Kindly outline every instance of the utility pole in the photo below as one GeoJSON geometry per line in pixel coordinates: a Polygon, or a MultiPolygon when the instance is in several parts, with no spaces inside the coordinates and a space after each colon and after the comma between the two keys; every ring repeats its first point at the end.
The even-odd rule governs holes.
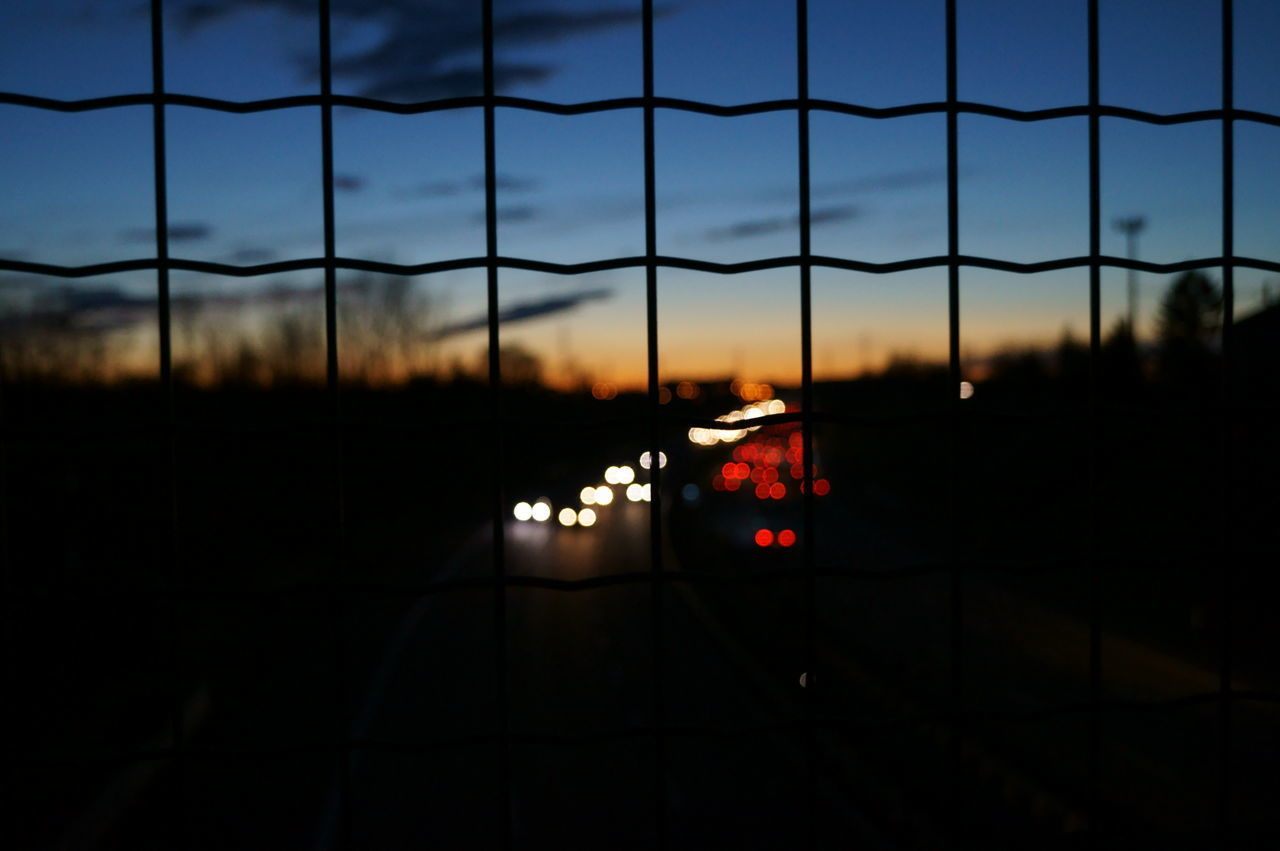
{"type": "MultiPolygon", "coordinates": [[[[1140,216],[1113,219],[1113,227],[1125,235],[1126,239],[1126,254],[1128,260],[1133,261],[1137,259],[1137,237],[1144,228],[1146,223],[1145,217],[1140,216]]],[[[1130,333],[1136,342],[1137,336],[1138,300],[1137,285],[1137,270],[1130,267],[1127,272],[1128,320],[1130,333]]]]}

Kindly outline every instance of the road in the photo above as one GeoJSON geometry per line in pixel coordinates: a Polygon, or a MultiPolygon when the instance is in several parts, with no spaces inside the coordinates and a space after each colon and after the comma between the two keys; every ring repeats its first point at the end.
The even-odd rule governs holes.
{"type": "MultiPolygon", "coordinates": [[[[663,741],[655,740],[654,589],[646,582],[573,590],[508,587],[505,601],[511,833],[517,847],[654,847],[659,815],[675,848],[787,848],[804,844],[811,824],[821,847],[936,847],[955,833],[954,780],[964,790],[961,833],[978,845],[1020,837],[1043,847],[1070,847],[1086,824],[1087,720],[1081,715],[1008,723],[975,722],[955,749],[946,722],[908,720],[944,706],[949,684],[949,574],[938,573],[884,581],[819,580],[817,603],[818,715],[866,721],[819,729],[812,804],[803,704],[803,587],[797,576],[762,584],[664,582],[659,617],[663,741]]],[[[305,644],[281,650],[255,681],[257,711],[247,713],[262,741],[281,742],[340,686],[356,738],[369,744],[352,753],[348,774],[328,754],[190,761],[182,779],[185,842],[194,847],[421,847],[497,847],[504,816],[495,731],[500,730],[493,591],[481,586],[420,597],[358,597],[346,602],[342,672],[299,663],[305,644]]],[[[1082,702],[1087,696],[1088,625],[995,581],[976,577],[964,584],[967,694],[974,704],[1001,712],[1082,702]]],[[[1104,796],[1114,809],[1112,827],[1193,838],[1213,821],[1213,706],[1106,720],[1104,796]],[[1196,748],[1169,750],[1172,741],[1197,742],[1196,748]]],[[[505,528],[507,574],[568,580],[649,570],[649,504],[619,501],[591,529],[509,520],[505,528]]],[[[1213,690],[1214,672],[1109,630],[1103,633],[1108,694],[1144,699],[1213,690]]],[[[127,845],[165,847],[172,835],[142,827],[161,823],[174,785],[158,778],[121,832],[127,845]]],[[[481,528],[422,580],[489,577],[493,562],[481,528]]],[[[245,740],[245,718],[214,682],[196,743],[245,740]]],[[[798,564],[796,552],[743,550],[716,540],[729,571],[798,564]]],[[[665,542],[663,565],[680,572],[682,547],[665,542]]],[[[275,615],[301,625],[306,616],[288,609],[275,615]]]]}

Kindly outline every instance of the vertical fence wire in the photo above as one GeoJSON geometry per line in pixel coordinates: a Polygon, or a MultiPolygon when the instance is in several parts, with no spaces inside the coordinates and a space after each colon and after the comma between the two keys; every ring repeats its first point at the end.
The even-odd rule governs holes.
{"type": "Polygon", "coordinates": [[[957,32],[956,25],[956,0],[947,0],[945,10],[946,75],[948,302],[949,447],[948,476],[948,551],[951,564],[950,589],[950,647],[951,669],[950,683],[951,735],[951,801],[953,830],[959,835],[964,811],[962,804],[962,738],[964,734],[963,701],[964,660],[963,655],[963,593],[960,537],[962,529],[959,516],[959,464],[961,429],[959,388],[961,379],[960,362],[960,289],[958,184],[957,32]]]}
{"type": "Polygon", "coordinates": [[[1232,649],[1233,577],[1235,570],[1231,527],[1233,484],[1234,370],[1234,132],[1234,17],[1233,0],[1222,0],[1222,152],[1222,227],[1223,283],[1222,298],[1221,421],[1221,542],[1217,555],[1220,586],[1219,687],[1219,770],[1217,819],[1220,847],[1228,847],[1231,840],[1232,649]]]}
{"type": "Polygon", "coordinates": [[[335,704],[333,713],[334,755],[338,763],[337,820],[343,848],[352,846],[351,782],[351,752],[345,667],[344,607],[339,591],[346,562],[344,438],[341,408],[336,291],[336,253],[331,18],[331,0],[318,0],[318,49],[319,55],[323,221],[326,394],[329,402],[331,479],[334,516],[333,534],[334,542],[328,566],[327,606],[333,645],[332,672],[335,704]]]}
{"type": "Polygon", "coordinates": [[[644,196],[646,326],[650,477],[650,561],[651,595],[652,709],[654,732],[654,817],[657,848],[665,848],[668,842],[665,713],[663,622],[664,608],[661,507],[662,503],[661,474],[662,429],[659,411],[660,403],[656,221],[656,153],[654,91],[654,10],[652,0],[642,0],[642,49],[644,196]]]}
{"type": "Polygon", "coordinates": [[[813,489],[813,425],[814,401],[812,367],[812,272],[810,150],[808,7],[807,0],[796,0],[797,157],[801,342],[801,355],[803,470],[802,484],[803,536],[803,670],[807,685],[802,696],[805,716],[805,750],[808,838],[810,847],[816,847],[818,831],[818,767],[819,755],[815,722],[818,682],[826,680],[816,674],[815,643],[816,604],[814,494],[813,489]]]}
{"type": "MultiPolygon", "coordinates": [[[[172,357],[170,271],[167,184],[166,113],[163,101],[165,90],[164,0],[150,0],[150,31],[152,94],[153,172],[159,360],[162,400],[160,417],[162,440],[164,489],[162,562],[167,562],[165,579],[175,591],[180,590],[185,579],[179,566],[177,511],[177,451],[172,357]]],[[[172,838],[177,848],[186,846],[184,811],[186,803],[185,726],[185,702],[183,698],[184,669],[181,595],[175,594],[169,605],[171,654],[170,662],[173,685],[170,729],[174,794],[172,838]]]]}
{"type": "Polygon", "coordinates": [[[496,151],[494,0],[482,0],[485,231],[486,241],[488,368],[491,402],[491,424],[493,429],[492,560],[493,600],[494,612],[497,722],[499,727],[497,763],[498,772],[497,797],[502,848],[510,848],[512,844],[512,808],[508,677],[507,606],[505,583],[505,523],[503,470],[505,428],[503,418],[499,325],[499,316],[496,151]]]}
{"type": "Polygon", "coordinates": [[[1095,846],[1100,828],[1101,734],[1101,580],[1099,562],[1099,517],[1097,504],[1099,468],[1101,352],[1101,210],[1100,116],[1099,112],[1100,78],[1098,0],[1088,0],[1087,15],[1088,41],[1088,83],[1089,313],[1088,459],[1087,488],[1088,536],[1085,563],[1088,600],[1089,635],[1088,660],[1088,698],[1090,709],[1088,720],[1087,810],[1090,841],[1095,846]]]}

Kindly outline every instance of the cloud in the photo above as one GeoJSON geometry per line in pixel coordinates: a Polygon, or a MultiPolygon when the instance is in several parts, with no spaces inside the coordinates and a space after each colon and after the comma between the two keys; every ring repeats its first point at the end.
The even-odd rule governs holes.
{"type": "MultiPolygon", "coordinates": [[[[587,301],[606,299],[612,296],[613,291],[608,289],[596,289],[572,293],[568,293],[514,304],[499,312],[498,318],[499,324],[508,324],[575,309],[587,301]]],[[[488,327],[488,314],[436,328],[430,337],[437,339],[488,327]]]]}
{"type": "MultiPolygon", "coordinates": [[[[412,199],[423,199],[452,197],[467,192],[483,191],[485,187],[485,175],[477,174],[463,180],[434,181],[418,184],[406,190],[397,191],[396,195],[401,198],[412,199]]],[[[498,172],[495,176],[496,190],[513,193],[528,192],[539,186],[537,180],[498,172]]]]}
{"type": "Polygon", "coordinates": [[[356,175],[344,174],[335,174],[333,180],[334,188],[339,191],[356,193],[365,187],[365,178],[356,175]]]}
{"type": "MultiPolygon", "coordinates": [[[[212,234],[213,230],[211,226],[203,223],[170,223],[168,229],[168,237],[171,242],[194,242],[208,239],[212,234]]],[[[127,243],[154,243],[156,236],[155,228],[135,228],[123,232],[120,236],[120,241],[127,243]]]]}
{"type": "MultiPolygon", "coordinates": [[[[481,3],[476,0],[347,0],[334,12],[335,54],[332,65],[334,76],[354,83],[362,95],[386,100],[412,101],[482,94],[483,86],[481,3]],[[378,25],[383,36],[375,44],[346,50],[342,40],[343,22],[378,25]]],[[[497,10],[493,28],[496,45],[521,45],[553,42],[574,36],[639,24],[642,17],[638,8],[621,6],[589,10],[550,8],[536,0],[523,0],[503,6],[518,6],[513,11],[497,10]]],[[[179,6],[178,22],[192,30],[246,10],[274,10],[312,19],[315,13],[315,0],[188,0],[179,6]]],[[[545,62],[508,62],[497,59],[494,66],[494,83],[500,90],[516,84],[543,82],[556,72],[556,65],[545,62]]],[[[313,60],[307,60],[306,73],[314,74],[313,60]]],[[[663,7],[654,14],[667,15],[672,7],[663,7]]]]}
{"type": "MultiPolygon", "coordinates": [[[[796,229],[800,224],[798,215],[787,217],[773,217],[739,221],[726,227],[707,230],[704,234],[705,238],[712,241],[722,241],[747,238],[796,229]]],[[[851,206],[841,206],[810,210],[810,226],[815,226],[853,219],[859,215],[858,208],[851,206]]]]}
{"type": "MultiPolygon", "coordinates": [[[[815,183],[811,187],[811,197],[816,198],[844,197],[866,193],[900,191],[944,183],[947,177],[946,168],[916,168],[815,183]]],[[[794,202],[799,192],[794,184],[770,188],[756,197],[762,200],[794,202]]],[[[968,176],[969,170],[965,169],[960,172],[960,176],[968,176]]]]}
{"type": "MultiPolygon", "coordinates": [[[[530,191],[538,187],[537,180],[501,173],[496,173],[495,178],[496,188],[501,191],[516,192],[530,191]]],[[[485,185],[485,176],[481,174],[470,178],[469,183],[472,188],[483,190],[485,185]]]]}
{"type": "MultiPolygon", "coordinates": [[[[527,205],[520,206],[499,207],[496,212],[497,222],[513,223],[522,223],[531,221],[539,216],[539,212],[537,208],[527,205]]],[[[485,213],[481,211],[473,215],[473,221],[482,223],[486,220],[485,213]]]]}
{"type": "Polygon", "coordinates": [[[237,264],[248,265],[270,262],[277,256],[274,250],[263,247],[243,247],[234,250],[228,256],[229,261],[237,264]]]}
{"type": "Polygon", "coordinates": [[[135,324],[141,321],[155,321],[156,301],[154,295],[136,296],[115,285],[80,287],[65,284],[50,286],[39,278],[23,276],[7,276],[0,286],[5,292],[0,307],[0,331],[17,332],[32,329],[42,333],[50,329],[80,333],[99,332],[135,324]]]}

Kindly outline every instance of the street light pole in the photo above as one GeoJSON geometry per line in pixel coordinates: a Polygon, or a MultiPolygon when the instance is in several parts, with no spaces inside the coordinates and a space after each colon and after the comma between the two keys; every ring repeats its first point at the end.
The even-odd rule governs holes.
{"type": "MultiPolygon", "coordinates": [[[[1113,221],[1113,227],[1124,234],[1126,238],[1126,252],[1128,260],[1135,261],[1137,256],[1137,237],[1144,228],[1146,223],[1145,217],[1139,216],[1124,218],[1118,218],[1113,221]]],[[[1127,271],[1128,320],[1130,333],[1135,341],[1137,338],[1138,295],[1137,290],[1137,270],[1131,267],[1127,271]]]]}

